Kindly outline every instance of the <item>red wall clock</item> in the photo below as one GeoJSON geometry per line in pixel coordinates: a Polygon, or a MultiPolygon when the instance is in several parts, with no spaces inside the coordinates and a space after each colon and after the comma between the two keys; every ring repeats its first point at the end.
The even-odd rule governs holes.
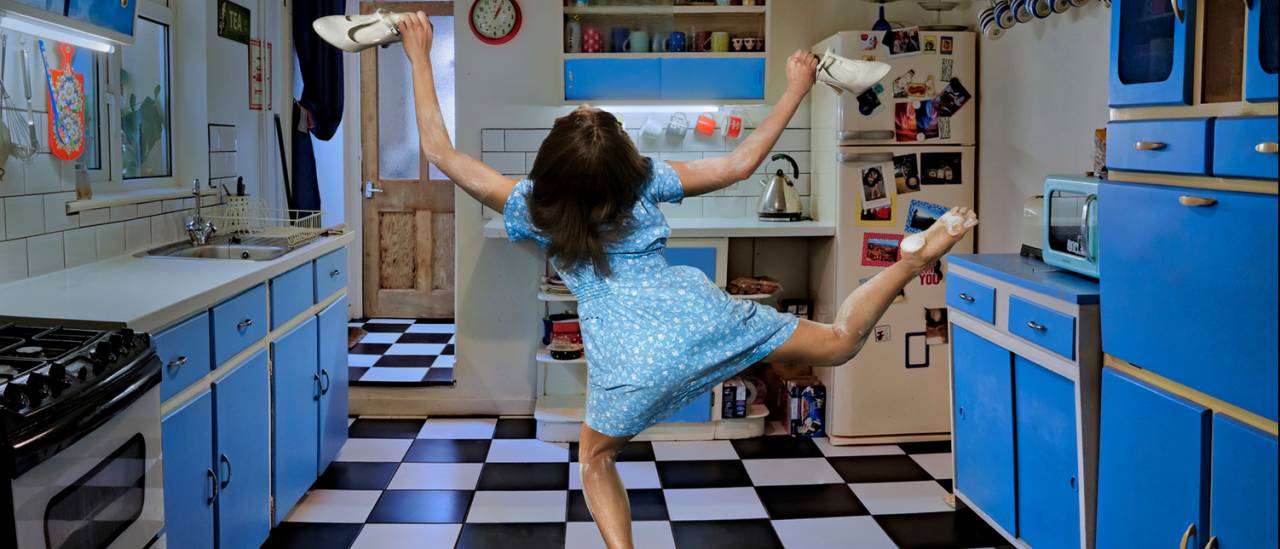
{"type": "Polygon", "coordinates": [[[474,0],[469,17],[471,29],[477,38],[488,44],[494,45],[503,44],[513,39],[520,29],[522,22],[522,15],[521,10],[516,0],[474,0]]]}

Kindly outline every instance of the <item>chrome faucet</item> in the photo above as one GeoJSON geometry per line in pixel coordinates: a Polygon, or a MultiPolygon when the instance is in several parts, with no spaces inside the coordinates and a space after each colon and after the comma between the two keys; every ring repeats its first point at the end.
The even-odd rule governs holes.
{"type": "Polygon", "coordinates": [[[193,191],[195,203],[194,211],[192,216],[187,218],[185,226],[190,241],[193,246],[205,246],[210,236],[214,234],[217,230],[216,226],[211,222],[204,219],[202,215],[201,184],[199,178],[193,180],[193,191]]]}

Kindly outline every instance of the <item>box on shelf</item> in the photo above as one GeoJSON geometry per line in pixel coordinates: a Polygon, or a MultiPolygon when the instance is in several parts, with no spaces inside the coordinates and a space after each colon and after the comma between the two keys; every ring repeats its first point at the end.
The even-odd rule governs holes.
{"type": "Polygon", "coordinates": [[[788,378],[785,385],[788,402],[786,420],[790,435],[794,437],[821,437],[826,436],[824,424],[825,420],[825,411],[826,389],[818,378],[811,376],[788,378]]]}

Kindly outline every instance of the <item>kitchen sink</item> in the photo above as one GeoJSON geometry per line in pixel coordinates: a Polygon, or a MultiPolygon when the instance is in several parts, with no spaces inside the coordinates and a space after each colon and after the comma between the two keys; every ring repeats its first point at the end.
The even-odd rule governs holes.
{"type": "Polygon", "coordinates": [[[275,259],[289,252],[292,248],[284,244],[270,242],[271,239],[253,238],[242,240],[229,237],[212,238],[206,245],[196,246],[187,241],[180,242],[149,250],[138,256],[203,259],[265,261],[275,259]]]}

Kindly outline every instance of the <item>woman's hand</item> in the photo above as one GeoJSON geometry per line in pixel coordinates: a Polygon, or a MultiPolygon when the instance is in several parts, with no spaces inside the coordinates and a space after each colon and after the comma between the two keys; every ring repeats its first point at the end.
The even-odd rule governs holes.
{"type": "Polygon", "coordinates": [[[818,59],[810,52],[806,50],[797,50],[787,61],[786,71],[788,83],[788,90],[802,95],[806,94],[815,82],[818,59]]]}
{"type": "Polygon", "coordinates": [[[430,64],[429,55],[433,37],[433,28],[427,16],[421,11],[411,13],[405,13],[403,18],[397,26],[402,37],[405,53],[412,65],[417,66],[424,64],[429,68],[430,64]]]}

